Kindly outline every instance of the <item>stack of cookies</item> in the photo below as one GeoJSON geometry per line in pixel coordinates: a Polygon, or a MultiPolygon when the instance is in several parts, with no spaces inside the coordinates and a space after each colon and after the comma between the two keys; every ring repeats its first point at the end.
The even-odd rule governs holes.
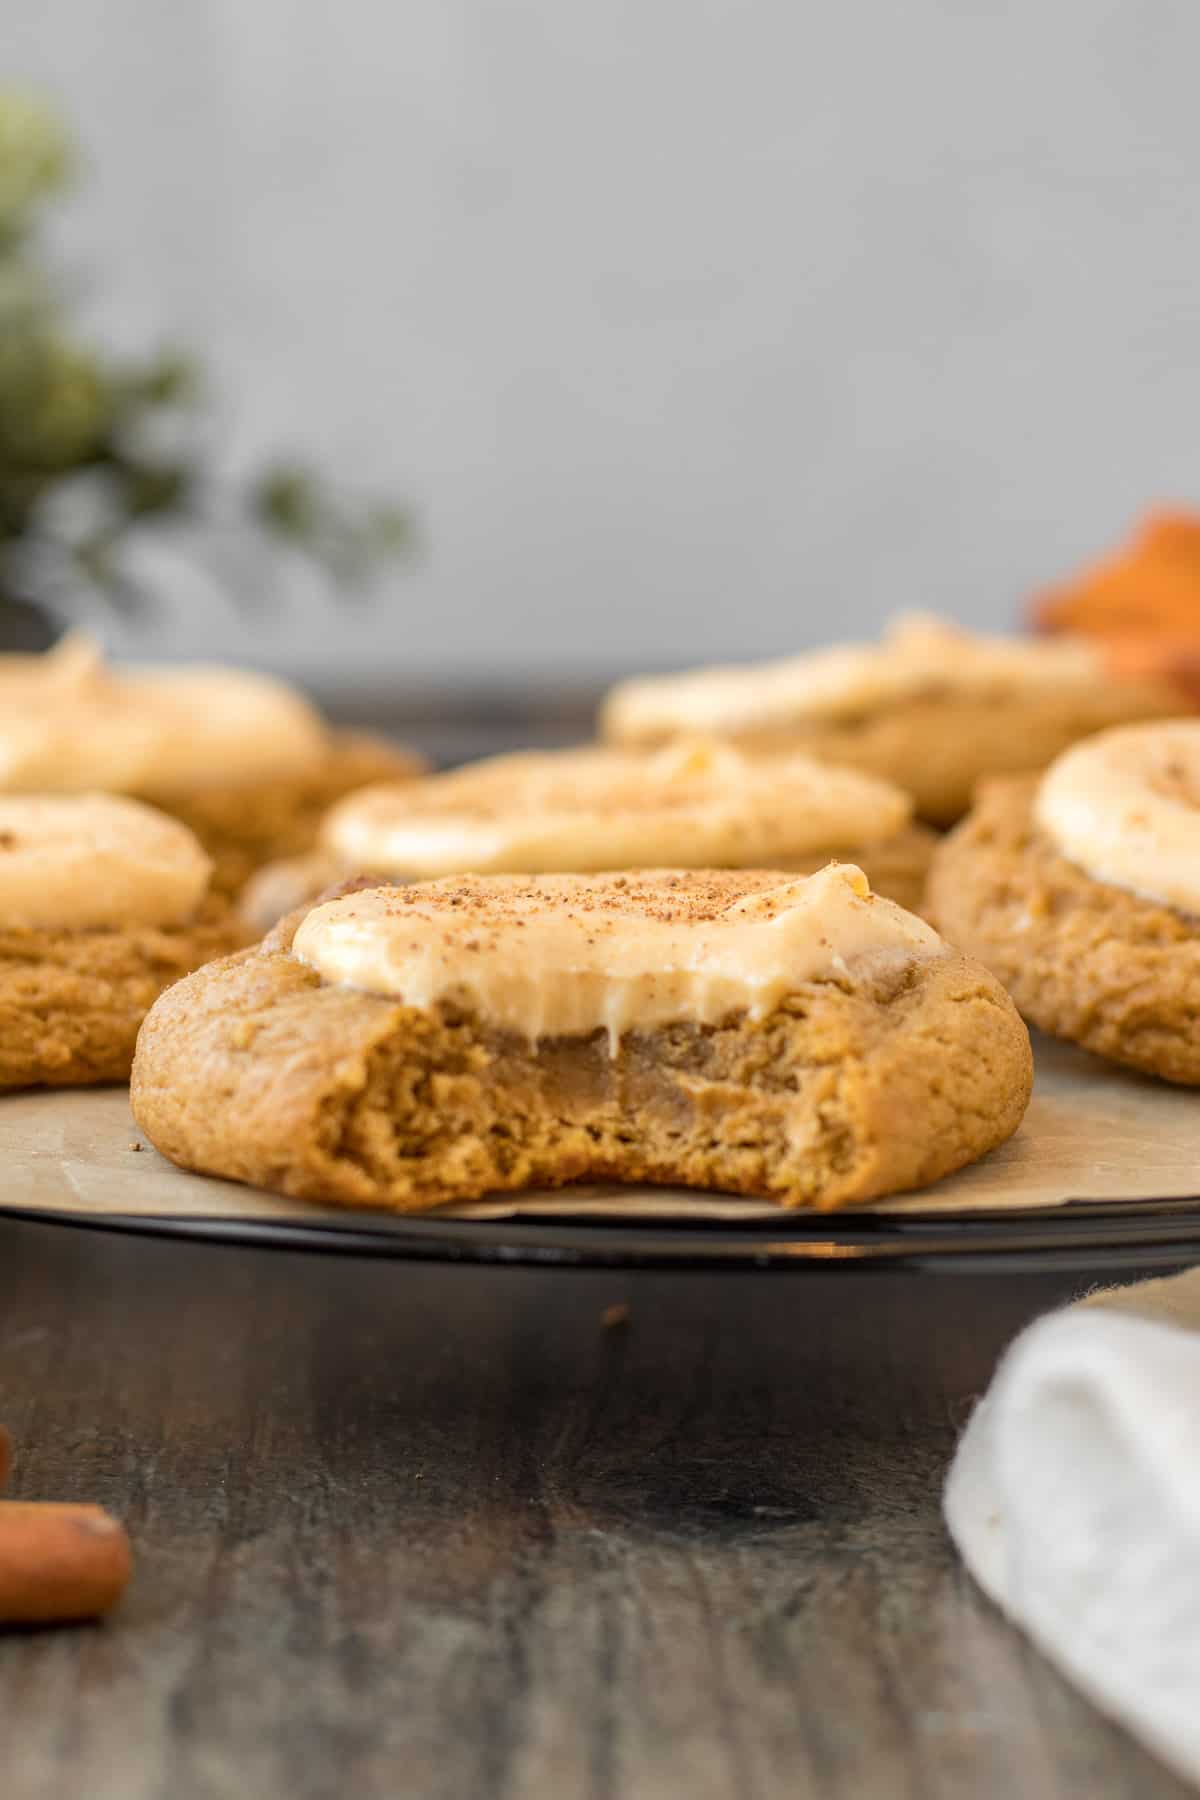
{"type": "Polygon", "coordinates": [[[0,666],[0,985],[7,1029],[0,1053],[2,1084],[109,1082],[132,1074],[133,1113],[152,1143],[179,1164],[321,1202],[413,1212],[488,1194],[588,1180],[717,1190],[825,1210],[924,1186],[992,1150],[1019,1127],[1034,1073],[1025,1019],[1141,1070],[1199,1085],[1200,884],[1190,860],[1200,782],[1200,734],[1173,668],[1079,632],[1028,639],[985,639],[928,618],[909,618],[873,645],[839,647],[759,667],[706,670],[621,684],[604,702],[597,744],[501,757],[437,775],[389,744],[335,735],[297,693],[264,678],[230,671],[109,670],[86,644],[0,666]]]}

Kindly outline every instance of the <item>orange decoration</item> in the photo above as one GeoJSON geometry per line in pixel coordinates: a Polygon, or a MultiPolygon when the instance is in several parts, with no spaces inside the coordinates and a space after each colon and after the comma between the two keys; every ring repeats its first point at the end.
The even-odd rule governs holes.
{"type": "Polygon", "coordinates": [[[100,1507],[87,1504],[0,1501],[0,1624],[69,1623],[102,1616],[116,1605],[131,1575],[131,1553],[127,1536],[119,1523],[100,1507]]]}
{"type": "MultiPolygon", "coordinates": [[[[0,1500],[0,1626],[75,1622],[103,1616],[119,1601],[133,1567],[129,1541],[121,1525],[100,1507],[88,1504],[0,1500]]],[[[0,1488],[8,1478],[12,1446],[8,1432],[0,1426],[0,1488]]]]}
{"type": "Polygon", "coordinates": [[[1200,512],[1164,508],[1147,516],[1126,546],[1072,581],[1034,598],[1030,620],[1037,631],[1099,639],[1113,672],[1127,679],[1166,680],[1195,703],[1200,703],[1200,512]]]}

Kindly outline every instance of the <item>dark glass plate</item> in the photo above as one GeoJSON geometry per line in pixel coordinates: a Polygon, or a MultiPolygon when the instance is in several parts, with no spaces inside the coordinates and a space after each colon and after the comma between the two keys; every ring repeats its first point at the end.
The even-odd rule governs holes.
{"type": "Polygon", "coordinates": [[[471,1221],[432,1218],[348,1218],[346,1224],[58,1213],[7,1206],[8,1215],[73,1227],[130,1231],[268,1248],[413,1260],[567,1268],[824,1272],[865,1269],[952,1273],[979,1270],[1162,1268],[1200,1259],[1200,1199],[1071,1204],[1052,1210],[927,1216],[855,1214],[783,1215],[777,1220],[675,1224],[552,1217],[471,1221]]]}

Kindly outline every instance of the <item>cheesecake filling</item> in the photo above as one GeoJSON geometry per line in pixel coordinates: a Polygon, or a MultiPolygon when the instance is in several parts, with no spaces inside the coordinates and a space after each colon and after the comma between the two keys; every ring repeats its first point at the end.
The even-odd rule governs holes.
{"type": "Polygon", "coordinates": [[[495,1028],[527,1039],[605,1032],[613,1053],[624,1034],[683,1022],[710,1026],[737,1012],[763,1017],[799,986],[816,980],[853,981],[870,970],[901,967],[942,954],[945,944],[926,923],[872,893],[864,873],[852,864],[832,864],[812,877],[791,878],[776,871],[651,870],[632,874],[460,877],[396,888],[368,889],[325,903],[306,915],[294,936],[293,953],[328,982],[352,986],[427,1011],[449,1004],[470,1010],[495,1028]]]}
{"type": "Polygon", "coordinates": [[[319,714],[303,696],[283,682],[253,672],[202,665],[109,666],[92,640],[73,634],[44,656],[0,656],[0,793],[75,793],[101,790],[149,795],[300,777],[317,768],[328,752],[328,732],[319,714]]]}
{"type": "Polygon", "coordinates": [[[1200,914],[1200,720],[1182,720],[1122,726],[1088,738],[1059,757],[1041,780],[1034,806],[1036,823],[1062,856],[1097,881],[1121,888],[1191,914],[1200,914]]]}
{"type": "Polygon", "coordinates": [[[864,846],[892,838],[911,822],[910,797],[885,780],[826,765],[800,753],[750,755],[713,739],[692,739],[651,752],[593,748],[500,757],[412,784],[378,786],[352,795],[333,810],[323,830],[323,845],[342,867],[425,879],[458,872],[586,872],[653,867],[759,868],[807,854],[864,846]]]}
{"type": "Polygon", "coordinates": [[[136,800],[104,794],[30,796],[0,796],[0,926],[52,930],[123,929],[176,926],[191,920],[207,893],[212,864],[188,828],[136,800]]]}
{"type": "Polygon", "coordinates": [[[838,723],[874,714],[932,693],[983,699],[1042,690],[1083,689],[1106,677],[1100,649],[1081,639],[1034,640],[974,634],[930,615],[906,615],[893,622],[879,643],[836,645],[804,655],[763,664],[706,668],[660,678],[635,679],[618,685],[607,698],[603,713],[604,735],[618,742],[650,741],[691,731],[734,736],[817,722],[838,723]]]}

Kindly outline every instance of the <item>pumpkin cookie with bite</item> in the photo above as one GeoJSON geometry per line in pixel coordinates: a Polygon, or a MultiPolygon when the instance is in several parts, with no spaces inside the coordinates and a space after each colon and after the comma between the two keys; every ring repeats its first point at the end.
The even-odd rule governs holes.
{"type": "Polygon", "coordinates": [[[130,1092],[136,1120],[154,1145],[180,1165],[318,1201],[412,1213],[491,1192],[591,1180],[712,1188],[825,1211],[927,1183],[981,1156],[1016,1130],[1030,1095],[1032,1068],[1027,1032],[999,983],[910,914],[872,894],[861,870],[836,864],[808,878],[777,871],[644,871],[618,875],[479,876],[354,891],[286,921],[256,949],[211,965],[164,994],[143,1025],[130,1092]]]}

